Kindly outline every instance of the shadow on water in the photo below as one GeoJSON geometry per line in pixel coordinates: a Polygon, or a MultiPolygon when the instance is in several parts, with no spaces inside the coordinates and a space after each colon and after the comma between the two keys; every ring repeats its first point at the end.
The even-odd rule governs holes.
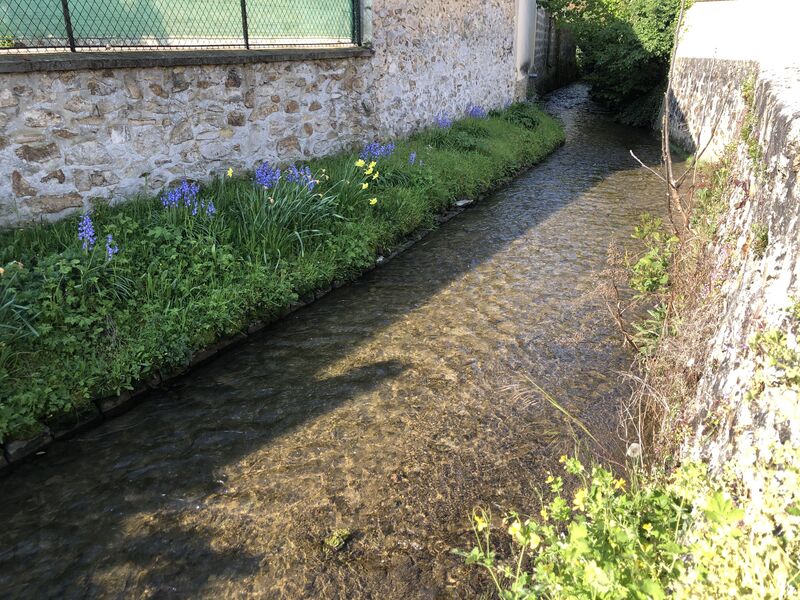
{"type": "Polygon", "coordinates": [[[594,291],[609,242],[626,237],[641,211],[659,212],[661,186],[630,161],[629,148],[651,163],[658,159],[658,143],[650,133],[614,125],[588,102],[585,86],[576,85],[553,94],[548,107],[566,121],[568,143],[543,163],[379,270],[303,309],[171,385],[131,412],[63,444],[0,481],[5,525],[0,541],[0,589],[5,597],[180,597],[249,595],[272,597],[445,597],[470,595],[482,584],[448,550],[469,544],[466,514],[477,502],[501,509],[536,507],[538,480],[573,441],[560,416],[526,392],[520,375],[527,372],[614,447],[616,401],[627,392],[613,371],[624,370],[630,360],[594,291]],[[320,541],[334,527],[346,527],[355,533],[346,550],[330,558],[321,553],[320,541]]]}

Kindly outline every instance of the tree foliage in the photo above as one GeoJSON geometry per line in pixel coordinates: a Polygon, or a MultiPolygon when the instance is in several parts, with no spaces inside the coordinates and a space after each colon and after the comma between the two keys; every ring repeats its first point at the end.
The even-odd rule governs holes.
{"type": "Polygon", "coordinates": [[[587,81],[591,83],[595,100],[611,110],[622,122],[638,125],[649,125],[658,111],[666,80],[680,0],[540,0],[539,4],[551,12],[558,23],[574,31],[587,81]]]}

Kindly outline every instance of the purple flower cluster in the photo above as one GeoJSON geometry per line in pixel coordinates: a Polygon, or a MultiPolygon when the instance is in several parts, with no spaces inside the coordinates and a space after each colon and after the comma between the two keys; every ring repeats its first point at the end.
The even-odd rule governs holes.
{"type": "Polygon", "coordinates": [[[213,201],[205,202],[198,198],[200,187],[198,183],[189,183],[184,179],[179,186],[163,194],[161,199],[162,205],[166,208],[172,208],[183,207],[191,209],[191,215],[194,216],[204,213],[208,216],[213,216],[216,212],[213,201]]]}
{"type": "Polygon", "coordinates": [[[374,142],[367,144],[361,152],[359,156],[362,160],[369,161],[384,157],[388,157],[392,155],[395,149],[395,144],[393,143],[382,145],[378,142],[374,142]]]}
{"type": "Polygon", "coordinates": [[[267,160],[255,170],[255,177],[256,183],[267,189],[274,187],[278,182],[280,180],[281,172],[278,168],[273,168],[267,160]]]}
{"type": "Polygon", "coordinates": [[[182,205],[188,208],[193,206],[197,201],[197,197],[199,193],[199,185],[195,183],[190,183],[183,179],[181,185],[163,194],[161,199],[162,203],[165,208],[174,208],[182,205]]]}
{"type": "Polygon", "coordinates": [[[111,260],[114,255],[118,253],[119,249],[115,243],[111,234],[108,234],[106,241],[106,254],[107,260],[111,260]]]}
{"type": "Polygon", "coordinates": [[[82,241],[82,247],[84,251],[92,250],[96,242],[96,235],[92,221],[88,213],[81,218],[78,227],[78,237],[79,241],[82,241]]]}
{"type": "Polygon", "coordinates": [[[415,164],[417,155],[416,152],[411,152],[408,159],[409,165],[413,165],[415,164]]]}
{"type": "Polygon", "coordinates": [[[316,182],[308,166],[298,167],[293,164],[287,170],[284,177],[287,182],[306,186],[309,190],[313,190],[316,184],[316,182]]]}
{"type": "Polygon", "coordinates": [[[451,127],[453,123],[453,118],[448,117],[446,113],[441,113],[435,116],[435,123],[437,127],[442,129],[446,129],[451,127]]]}
{"type": "Polygon", "coordinates": [[[486,118],[488,115],[487,111],[480,105],[470,105],[467,109],[467,116],[472,118],[481,119],[486,118]]]}

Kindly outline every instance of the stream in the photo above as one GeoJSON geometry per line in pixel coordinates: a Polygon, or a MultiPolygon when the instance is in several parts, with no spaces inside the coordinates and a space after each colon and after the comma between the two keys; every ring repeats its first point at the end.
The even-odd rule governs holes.
{"type": "Polygon", "coordinates": [[[578,83],[549,95],[545,108],[565,121],[568,142],[548,159],[446,224],[391,262],[260,332],[150,396],[134,410],[65,442],[56,443],[0,481],[0,597],[5,598],[472,598],[489,590],[490,580],[450,551],[473,546],[468,514],[479,504],[498,516],[511,509],[537,513],[543,480],[580,435],[538,392],[532,382],[546,390],[617,456],[625,450],[619,439],[617,409],[630,390],[622,376],[632,361],[598,291],[611,242],[626,244],[641,212],[661,213],[664,186],[629,157],[630,148],[649,165],[658,163],[659,142],[653,133],[615,124],[590,102],[586,86],[578,83]],[[351,538],[339,552],[323,552],[322,542],[334,529],[348,529],[351,538]]]}

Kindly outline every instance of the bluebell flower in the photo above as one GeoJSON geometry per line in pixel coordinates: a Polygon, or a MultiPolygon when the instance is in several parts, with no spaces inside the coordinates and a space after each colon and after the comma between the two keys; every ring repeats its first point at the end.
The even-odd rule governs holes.
{"type": "Polygon", "coordinates": [[[373,142],[365,145],[359,156],[363,160],[368,161],[377,160],[378,158],[389,157],[394,153],[395,147],[395,143],[389,143],[382,145],[378,142],[373,142]]]}
{"type": "Polygon", "coordinates": [[[487,111],[480,105],[470,105],[467,109],[467,116],[478,119],[482,119],[487,117],[488,115],[487,111]]]}
{"type": "Polygon", "coordinates": [[[446,113],[441,113],[435,116],[435,123],[437,127],[444,129],[450,128],[453,122],[452,118],[448,117],[446,113]]]}
{"type": "Polygon", "coordinates": [[[111,259],[119,250],[118,246],[114,243],[113,236],[108,233],[106,243],[106,252],[107,260],[111,260],[111,259]]]}
{"type": "Polygon", "coordinates": [[[409,155],[408,161],[410,165],[414,165],[416,161],[416,152],[411,152],[409,155]]]}
{"type": "Polygon", "coordinates": [[[88,213],[83,215],[83,216],[79,223],[78,230],[78,239],[83,242],[82,247],[84,251],[93,249],[96,242],[96,235],[91,218],[88,213]]]}
{"type": "Polygon", "coordinates": [[[267,189],[274,187],[279,182],[281,174],[280,170],[271,166],[267,160],[255,170],[255,179],[257,183],[267,189]]]}
{"type": "Polygon", "coordinates": [[[184,179],[179,186],[163,194],[161,199],[164,207],[169,208],[174,208],[181,204],[188,208],[195,204],[199,193],[200,188],[198,184],[194,183],[189,183],[184,179]]]}
{"type": "Polygon", "coordinates": [[[299,168],[293,164],[286,170],[285,179],[288,182],[306,186],[309,190],[313,190],[316,184],[316,182],[308,166],[304,166],[299,168]]]}
{"type": "Polygon", "coordinates": [[[216,214],[216,209],[214,204],[211,200],[206,207],[206,215],[208,216],[212,216],[216,214]]]}

